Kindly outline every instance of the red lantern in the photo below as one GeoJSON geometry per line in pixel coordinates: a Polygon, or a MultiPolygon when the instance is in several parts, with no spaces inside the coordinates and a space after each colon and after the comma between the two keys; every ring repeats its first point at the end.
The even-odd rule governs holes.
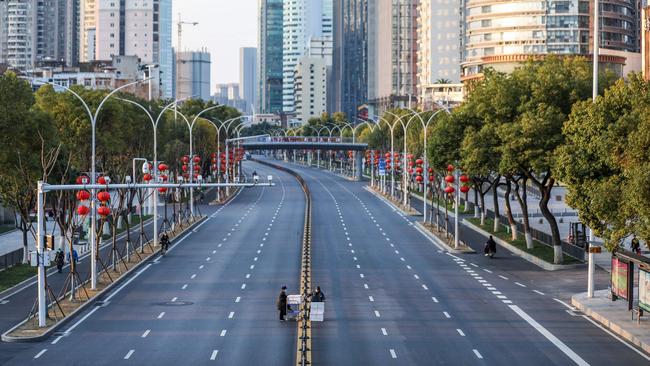
{"type": "Polygon", "coordinates": [[[415,170],[417,174],[422,174],[423,172],[423,168],[421,167],[417,167],[415,170]]]}
{"type": "Polygon", "coordinates": [[[202,160],[201,159],[199,156],[195,156],[193,159],[194,163],[198,163],[202,160]]]}
{"type": "Polygon", "coordinates": [[[455,180],[454,176],[450,175],[447,175],[445,178],[445,180],[446,182],[451,184],[455,182],[455,180]]]}
{"type": "Polygon", "coordinates": [[[102,176],[100,176],[97,181],[98,183],[103,185],[107,184],[107,182],[106,177],[102,176]]]}
{"type": "Polygon", "coordinates": [[[97,212],[100,216],[104,218],[110,215],[110,208],[106,206],[100,206],[97,210],[97,212]]]}
{"type": "Polygon", "coordinates": [[[182,158],[182,162],[186,164],[189,163],[189,157],[187,156],[183,156],[182,158]]]}
{"type": "Polygon", "coordinates": [[[193,165],[193,170],[196,172],[200,170],[200,166],[196,165],[194,167],[193,165]]]}
{"type": "Polygon", "coordinates": [[[409,160],[408,162],[408,166],[411,167],[412,167],[414,163],[412,162],[414,161],[409,160]]]}
{"type": "Polygon", "coordinates": [[[212,170],[217,170],[218,166],[217,168],[217,164],[213,164],[212,166],[212,170]]]}
{"type": "Polygon", "coordinates": [[[428,169],[429,174],[432,174],[433,173],[433,169],[434,168],[430,167],[428,169]]]}
{"type": "Polygon", "coordinates": [[[182,171],[185,172],[188,170],[188,166],[187,165],[183,165],[182,167],[182,171]]]}
{"type": "Polygon", "coordinates": [[[78,191],[76,195],[78,201],[85,201],[89,199],[91,195],[89,194],[91,193],[85,190],[80,190],[82,191],[78,191]]]}
{"type": "Polygon", "coordinates": [[[417,159],[416,162],[417,165],[421,165],[423,164],[423,160],[421,159],[417,159]]]}
{"type": "Polygon", "coordinates": [[[414,155],[413,157],[413,154],[408,154],[407,157],[409,159],[413,159],[414,155]]]}
{"type": "Polygon", "coordinates": [[[433,182],[434,180],[434,178],[431,174],[429,177],[428,175],[429,182],[433,182]]]}
{"type": "Polygon", "coordinates": [[[109,201],[111,197],[109,192],[105,191],[102,191],[97,194],[97,199],[101,202],[105,202],[109,201]]]}
{"type": "Polygon", "coordinates": [[[460,190],[462,193],[466,193],[469,192],[470,188],[469,186],[461,186],[460,190]]]}
{"type": "Polygon", "coordinates": [[[462,183],[467,183],[471,180],[470,179],[467,175],[464,174],[459,177],[461,178],[459,178],[462,183]]]}
{"type": "Polygon", "coordinates": [[[413,169],[409,168],[408,171],[408,172],[411,176],[413,173],[413,169]]]}
{"type": "Polygon", "coordinates": [[[163,187],[162,187],[157,190],[161,193],[165,193],[167,192],[167,188],[163,187]]]}
{"type": "Polygon", "coordinates": [[[80,185],[83,184],[88,184],[90,181],[89,177],[85,175],[81,175],[76,178],[76,183],[80,185]]]}
{"type": "Polygon", "coordinates": [[[415,178],[418,183],[422,183],[423,180],[423,176],[419,175],[418,174],[415,178]]]}
{"type": "Polygon", "coordinates": [[[153,178],[151,174],[147,173],[145,175],[144,173],[143,180],[146,182],[148,182],[152,180],[153,178]]]}
{"type": "Polygon", "coordinates": [[[387,159],[391,157],[391,155],[388,151],[385,155],[385,159],[386,157],[387,159]]]}
{"type": "Polygon", "coordinates": [[[166,171],[168,170],[168,166],[166,164],[162,163],[158,166],[159,171],[166,171]]]}
{"type": "Polygon", "coordinates": [[[390,164],[386,164],[386,170],[391,170],[391,165],[390,164]]]}
{"type": "Polygon", "coordinates": [[[447,170],[450,172],[454,170],[455,169],[453,165],[448,165],[447,170]]]}
{"type": "Polygon", "coordinates": [[[447,187],[446,187],[444,191],[446,192],[444,193],[451,194],[455,192],[455,189],[453,187],[449,186],[447,187]]]}
{"type": "Polygon", "coordinates": [[[88,214],[90,210],[87,206],[81,205],[77,207],[77,212],[80,216],[84,216],[88,214]]]}

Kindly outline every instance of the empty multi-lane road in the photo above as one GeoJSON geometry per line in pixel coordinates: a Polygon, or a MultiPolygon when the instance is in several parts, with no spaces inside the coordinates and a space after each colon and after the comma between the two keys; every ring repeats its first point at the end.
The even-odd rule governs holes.
{"type": "MultiPolygon", "coordinates": [[[[648,365],[649,358],[599,328],[566,304],[571,288],[585,276],[579,271],[549,274],[503,252],[495,261],[476,255],[453,255],[439,248],[415,228],[412,217],[404,216],[364,188],[365,183],[353,182],[321,170],[286,164],[304,178],[311,191],[313,207],[312,246],[313,286],[320,285],[326,296],[325,322],[313,324],[312,357],[316,365],[574,365],[648,365]],[[562,281],[562,276],[571,276],[573,281],[562,281]]],[[[279,322],[274,302],[281,286],[286,285],[291,293],[297,293],[305,201],[300,184],[290,175],[253,162],[245,162],[246,170],[274,176],[276,187],[245,189],[227,205],[200,207],[208,219],[176,241],[167,256],[150,262],[105,298],[103,304],[84,313],[48,341],[29,344],[0,344],[0,364],[97,365],[196,365],[209,364],[240,365],[287,365],[294,364],[297,332],[295,322],[279,322]]]]}

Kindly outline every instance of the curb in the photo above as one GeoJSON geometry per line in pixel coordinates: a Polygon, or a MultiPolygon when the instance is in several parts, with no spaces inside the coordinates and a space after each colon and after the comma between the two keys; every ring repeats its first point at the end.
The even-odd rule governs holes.
{"type": "MultiPolygon", "coordinates": [[[[30,320],[30,317],[22,321],[2,334],[1,340],[8,343],[28,343],[39,342],[49,338],[61,328],[75,318],[79,314],[83,312],[96,303],[107,294],[111,292],[114,288],[132,276],[132,274],[151,261],[151,259],[158,255],[160,248],[146,260],[144,260],[132,267],[123,275],[110,284],[102,291],[87,301],[82,305],[49,329],[44,334],[32,337],[14,337],[7,335],[30,320]]],[[[204,216],[199,220],[188,226],[183,234],[191,230],[192,227],[205,220],[208,216],[204,216]]]]}
{"type": "Polygon", "coordinates": [[[621,337],[635,346],[650,354],[650,344],[639,338],[626,330],[620,325],[614,322],[595,311],[591,309],[580,301],[579,296],[586,296],[586,293],[581,293],[572,296],[571,301],[572,305],[584,313],[584,314],[615,334],[621,337]]]}
{"type": "MultiPolygon", "coordinates": [[[[583,263],[577,264],[559,265],[546,262],[518,248],[495,236],[493,238],[496,242],[498,244],[514,254],[531,263],[547,271],[555,271],[560,270],[582,268],[587,265],[583,263]]],[[[464,219],[461,221],[465,226],[485,236],[493,235],[486,231],[464,219]]]]}
{"type": "Polygon", "coordinates": [[[366,185],[363,188],[387,204],[392,208],[397,211],[399,211],[402,215],[407,216],[418,216],[418,214],[415,214],[405,211],[401,208],[396,205],[392,202],[387,199],[380,194],[376,192],[371,188],[366,185]]]}
{"type": "Polygon", "coordinates": [[[464,250],[455,249],[442,240],[434,234],[430,232],[428,228],[423,225],[419,220],[415,224],[420,230],[421,234],[422,233],[432,241],[436,243],[447,251],[451,253],[458,254],[472,254],[476,252],[470,248],[471,249],[466,251],[464,250]]]}

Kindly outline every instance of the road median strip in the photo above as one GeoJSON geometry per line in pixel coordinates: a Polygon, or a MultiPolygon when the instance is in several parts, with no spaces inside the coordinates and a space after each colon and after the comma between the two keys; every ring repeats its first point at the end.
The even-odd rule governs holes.
{"type": "Polygon", "coordinates": [[[256,162],[285,172],[295,177],[301,186],[305,195],[306,202],[305,209],[304,226],[302,244],[300,280],[300,294],[302,299],[298,321],[298,333],[296,347],[296,365],[303,366],[312,364],[312,329],[310,317],[311,303],[309,297],[311,293],[311,231],[312,215],[311,194],[307,185],[304,180],[297,172],[282,166],[255,159],[250,159],[256,162]]]}

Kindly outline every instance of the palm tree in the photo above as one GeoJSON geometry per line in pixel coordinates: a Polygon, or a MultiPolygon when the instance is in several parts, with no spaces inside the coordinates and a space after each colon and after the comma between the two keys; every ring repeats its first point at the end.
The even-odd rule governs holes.
{"type": "Polygon", "coordinates": [[[437,79],[435,83],[436,84],[451,84],[451,81],[448,79],[443,78],[441,79],[437,79]]]}

